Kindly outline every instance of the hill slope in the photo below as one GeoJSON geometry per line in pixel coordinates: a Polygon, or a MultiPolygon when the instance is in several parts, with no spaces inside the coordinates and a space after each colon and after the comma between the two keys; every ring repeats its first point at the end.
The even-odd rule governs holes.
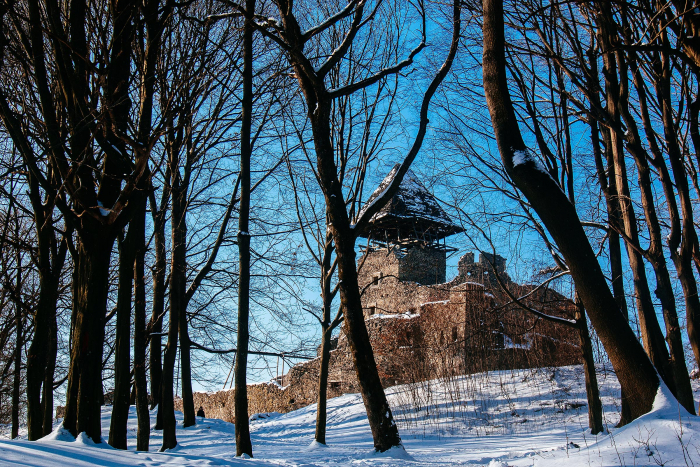
{"type": "MultiPolygon", "coordinates": [[[[606,421],[610,433],[595,437],[586,432],[587,419],[585,394],[580,367],[566,367],[553,370],[526,370],[495,372],[390,388],[387,392],[406,449],[379,455],[372,453],[372,440],[359,394],[347,394],[328,401],[328,448],[312,444],[316,409],[314,405],[286,414],[268,414],[252,417],[251,429],[255,460],[235,459],[235,441],[233,425],[214,419],[199,419],[196,427],[178,428],[179,447],[166,453],[155,452],[160,446],[161,432],[152,431],[150,452],[135,452],[135,413],[132,406],[129,422],[129,451],[117,451],[104,444],[96,445],[84,437],[75,440],[59,427],[49,436],[38,442],[0,440],[0,465],[80,467],[85,466],[204,466],[227,465],[334,466],[487,465],[491,467],[514,466],[559,466],[566,462],[566,467],[632,465],[700,466],[700,417],[689,416],[661,389],[653,411],[622,429],[613,428],[619,417],[617,402],[619,387],[610,368],[600,367],[599,374],[606,421]]],[[[105,437],[109,426],[110,406],[103,409],[103,432],[105,437]]],[[[695,380],[696,401],[700,393],[700,385],[695,380]]]]}

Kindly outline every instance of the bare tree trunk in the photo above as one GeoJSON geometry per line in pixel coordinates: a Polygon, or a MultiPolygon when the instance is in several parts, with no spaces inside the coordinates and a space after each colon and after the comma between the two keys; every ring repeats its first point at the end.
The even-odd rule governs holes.
{"type": "Polygon", "coordinates": [[[162,414],[163,443],[160,451],[173,448],[177,445],[173,389],[175,366],[177,354],[179,324],[181,315],[186,312],[184,299],[186,291],[186,212],[187,184],[181,180],[177,162],[177,155],[172,153],[171,167],[176,168],[171,171],[173,179],[172,188],[172,249],[170,287],[170,305],[168,339],[164,356],[161,384],[162,389],[159,410],[162,414]]]}
{"type": "Polygon", "coordinates": [[[146,249],[145,242],[145,220],[146,194],[140,194],[136,200],[140,205],[131,223],[129,233],[133,230],[134,254],[133,276],[134,280],[134,361],[135,401],[137,416],[137,451],[148,451],[150,434],[150,414],[148,408],[148,395],[146,369],[146,296],[144,273],[144,258],[146,249]]]}
{"type": "MultiPolygon", "coordinates": [[[[40,258],[40,274],[39,297],[34,319],[34,335],[27,354],[27,424],[29,440],[36,440],[50,433],[51,429],[46,431],[46,417],[52,422],[53,412],[53,379],[57,349],[56,340],[57,327],[56,322],[56,305],[58,297],[58,279],[52,270],[41,270],[42,259],[40,258]]],[[[64,249],[62,257],[66,258],[64,249]]]]}
{"type": "Polygon", "coordinates": [[[78,260],[75,265],[74,284],[74,308],[75,318],[71,358],[66,396],[66,411],[63,424],[65,428],[75,436],[83,431],[96,443],[102,442],[101,429],[100,399],[102,398],[102,364],[105,318],[109,277],[110,256],[114,240],[114,235],[105,235],[95,227],[95,237],[91,238],[85,233],[78,246],[78,260]]]}
{"type": "Polygon", "coordinates": [[[191,376],[190,338],[188,332],[188,326],[186,310],[186,305],[181,311],[179,318],[180,364],[182,389],[183,415],[183,427],[195,426],[196,422],[191,376]]]}
{"type": "MultiPolygon", "coordinates": [[[[373,436],[375,449],[382,452],[402,443],[379,376],[364,317],[358,283],[354,249],[355,238],[342,206],[342,213],[337,210],[331,218],[338,261],[338,279],[340,283],[341,303],[344,312],[346,333],[365,406],[373,436]]],[[[329,211],[339,208],[336,206],[329,209],[329,211]]]]}
{"type": "Polygon", "coordinates": [[[240,139],[241,148],[240,161],[240,186],[241,192],[239,214],[239,227],[237,236],[239,253],[239,283],[237,345],[234,373],[235,390],[234,395],[234,407],[237,456],[253,455],[249,429],[247,386],[246,376],[249,339],[250,261],[250,240],[249,225],[251,180],[250,165],[252,154],[251,136],[253,95],[253,34],[254,30],[253,17],[256,6],[256,0],[246,0],[245,24],[243,33],[242,116],[240,139]]]}
{"type": "Polygon", "coordinates": [[[42,397],[43,423],[43,436],[50,434],[53,430],[53,403],[54,377],[58,347],[57,342],[57,323],[55,310],[55,306],[49,322],[48,351],[47,363],[44,374],[42,397]]]}
{"type": "MultiPolygon", "coordinates": [[[[21,370],[23,342],[23,334],[24,330],[20,297],[23,280],[21,251],[17,249],[16,259],[17,263],[16,282],[16,288],[15,292],[17,295],[16,299],[17,301],[15,309],[15,346],[13,358],[13,384],[12,397],[11,420],[12,425],[11,430],[11,439],[17,438],[19,431],[20,394],[21,380],[21,370]]],[[[20,232],[16,232],[18,239],[20,232]]]]}
{"type": "MultiPolygon", "coordinates": [[[[161,391],[162,370],[162,330],[163,316],[165,312],[166,268],[165,223],[165,215],[168,196],[164,194],[162,198],[160,208],[156,210],[155,199],[151,194],[151,209],[153,214],[155,259],[152,272],[153,278],[153,288],[152,311],[149,326],[150,334],[150,350],[149,354],[150,378],[150,389],[153,400],[151,410],[159,404],[161,391]]],[[[162,429],[161,412],[159,407],[156,429],[162,429]]]]}
{"type": "Polygon", "coordinates": [[[317,402],[317,410],[315,440],[319,443],[326,444],[327,412],[327,391],[332,333],[342,320],[340,313],[332,320],[331,315],[332,303],[337,291],[331,289],[333,273],[335,268],[331,259],[334,248],[332,235],[327,230],[321,265],[321,294],[323,302],[321,357],[319,371],[317,402]]]}
{"type": "Polygon", "coordinates": [[[326,444],[327,407],[327,391],[329,367],[331,339],[332,330],[328,327],[324,326],[322,333],[321,354],[318,384],[317,409],[315,440],[319,443],[326,444]]]}
{"type": "MultiPolygon", "coordinates": [[[[327,223],[335,244],[341,305],[344,315],[345,327],[376,450],[382,452],[402,444],[382,387],[364,319],[357,275],[354,246],[358,233],[370,219],[394,194],[422,145],[427,129],[430,100],[449,71],[457,51],[461,23],[459,2],[453,3],[453,33],[449,52],[445,61],[427,88],[421,103],[419,128],[413,143],[389,187],[363,213],[353,226],[347,208],[352,202],[345,199],[342,179],[343,169],[336,165],[337,156],[331,139],[332,131],[330,122],[334,101],[360,91],[376,83],[385,76],[397,74],[412,63],[413,59],[424,47],[425,41],[411,51],[410,58],[376,73],[367,79],[352,82],[331,92],[324,82],[330,71],[336,69],[351,45],[358,31],[368,22],[364,20],[364,2],[344,12],[346,18],[352,15],[352,21],[341,43],[328,57],[326,62],[318,69],[311,66],[311,60],[304,52],[304,44],[313,36],[303,32],[293,10],[293,2],[281,1],[276,3],[282,19],[282,30],[277,40],[283,43],[305,99],[316,153],[316,167],[319,184],[323,192],[328,216],[327,223]]],[[[333,21],[344,17],[338,14],[333,21]]]]}
{"type": "Polygon", "coordinates": [[[604,431],[602,416],[602,404],[600,398],[594,361],[592,345],[585,314],[585,310],[578,295],[575,300],[576,306],[576,319],[582,353],[588,406],[589,426],[593,435],[600,433],[604,431]]]}
{"type": "MultiPolygon", "coordinates": [[[[664,135],[668,145],[668,155],[678,196],[682,219],[680,219],[680,232],[673,232],[669,237],[669,248],[671,257],[675,265],[686,296],[686,321],[688,337],[697,362],[700,362],[700,304],[697,299],[697,286],[692,269],[693,254],[700,250],[698,239],[693,220],[693,211],[686,171],[683,162],[683,154],[676,135],[671,97],[670,76],[671,72],[668,55],[662,54],[661,66],[659,79],[655,83],[657,94],[661,106],[664,135]]],[[[663,40],[667,44],[668,40],[664,35],[663,40]]]]}
{"type": "Polygon", "coordinates": [[[540,169],[534,156],[526,146],[520,133],[506,78],[505,41],[502,0],[484,0],[484,17],[483,30],[484,38],[483,71],[484,87],[495,136],[506,171],[534,208],[555,241],[566,261],[581,299],[614,367],[622,388],[628,395],[632,417],[637,417],[651,410],[659,385],[658,374],[621,313],[617,302],[610,292],[603,274],[574,208],[556,183],[546,171],[540,169]],[[514,161],[517,152],[518,158],[514,161]]]}
{"type": "Polygon", "coordinates": [[[131,319],[132,297],[133,269],[135,254],[134,234],[130,224],[128,233],[118,240],[119,248],[119,276],[116,321],[116,336],[114,360],[115,364],[115,382],[109,436],[108,441],[111,446],[117,449],[127,449],[127,425],[130,402],[131,373],[130,369],[131,351],[131,319]]]}

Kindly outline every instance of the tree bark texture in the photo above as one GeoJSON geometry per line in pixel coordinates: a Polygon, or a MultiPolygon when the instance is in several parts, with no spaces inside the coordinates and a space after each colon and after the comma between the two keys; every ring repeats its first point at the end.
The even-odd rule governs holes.
{"type": "Polygon", "coordinates": [[[102,396],[102,362],[110,260],[112,247],[115,239],[114,235],[104,235],[96,229],[99,233],[93,237],[85,234],[78,245],[78,259],[75,264],[74,283],[74,316],[71,358],[69,370],[64,427],[75,436],[83,431],[96,443],[102,442],[100,404],[102,396]]]}
{"type": "Polygon", "coordinates": [[[43,421],[43,436],[50,434],[53,430],[53,412],[54,378],[58,348],[57,341],[57,324],[56,315],[54,311],[49,321],[49,336],[47,341],[48,351],[48,357],[44,375],[42,397],[43,421]]]}

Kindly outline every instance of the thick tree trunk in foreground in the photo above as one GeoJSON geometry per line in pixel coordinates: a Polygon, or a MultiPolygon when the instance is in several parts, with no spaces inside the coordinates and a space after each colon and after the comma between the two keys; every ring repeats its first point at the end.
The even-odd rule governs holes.
{"type": "Polygon", "coordinates": [[[623,389],[627,395],[632,417],[636,418],[651,410],[660,382],[657,372],[620,311],[618,304],[612,295],[575,210],[555,181],[540,167],[534,155],[530,153],[522,138],[508,89],[506,74],[503,5],[501,0],[484,0],[484,15],[483,32],[484,38],[483,71],[484,88],[495,136],[506,171],[531,204],[555,241],[566,261],[580,297],[595,329],[608,354],[623,389]]]}
{"type": "MultiPolygon", "coordinates": [[[[375,449],[382,452],[401,444],[401,440],[379,376],[364,318],[358,282],[354,247],[355,239],[346,217],[345,225],[333,223],[336,234],[334,235],[338,261],[338,278],[341,283],[341,305],[344,311],[345,321],[345,328],[369,421],[373,436],[375,449]]],[[[345,210],[343,206],[343,215],[345,210]]]]}
{"type": "Polygon", "coordinates": [[[83,238],[78,247],[78,259],[75,264],[74,283],[74,307],[73,340],[66,398],[66,411],[63,426],[75,436],[84,431],[95,443],[101,443],[101,421],[100,404],[102,396],[102,364],[105,318],[109,277],[109,269],[111,252],[115,237],[101,232],[93,238],[83,238]]]}

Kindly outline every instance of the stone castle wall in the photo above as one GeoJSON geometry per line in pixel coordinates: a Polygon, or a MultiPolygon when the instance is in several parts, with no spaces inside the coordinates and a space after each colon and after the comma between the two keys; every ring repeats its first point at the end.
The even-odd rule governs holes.
{"type": "Polygon", "coordinates": [[[406,282],[415,282],[424,285],[443,284],[446,279],[446,251],[432,248],[425,248],[415,247],[409,249],[404,253],[399,256],[399,280],[406,282]]]}
{"type": "Polygon", "coordinates": [[[444,300],[449,298],[449,286],[440,283],[423,287],[419,281],[409,281],[404,278],[410,276],[415,278],[422,276],[434,277],[439,274],[444,283],[445,269],[445,253],[427,249],[413,248],[406,253],[395,249],[390,251],[378,249],[365,254],[358,263],[363,265],[358,274],[358,280],[362,296],[363,306],[366,317],[378,314],[403,313],[416,313],[422,303],[444,300]],[[441,263],[436,274],[436,267],[427,267],[421,272],[419,265],[423,260],[441,263]]]}

